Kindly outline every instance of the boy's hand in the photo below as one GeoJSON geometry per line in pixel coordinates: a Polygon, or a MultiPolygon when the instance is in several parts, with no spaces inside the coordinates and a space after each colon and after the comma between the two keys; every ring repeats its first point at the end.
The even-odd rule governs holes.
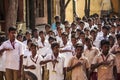
{"type": "Polygon", "coordinates": [[[58,60],[54,59],[56,60],[53,60],[53,62],[58,63],[58,60]]]}
{"type": "Polygon", "coordinates": [[[83,64],[80,62],[78,62],[75,66],[77,67],[83,64]]]}
{"type": "Polygon", "coordinates": [[[104,61],[103,63],[102,61],[102,65],[109,65],[111,61],[104,61]]]}

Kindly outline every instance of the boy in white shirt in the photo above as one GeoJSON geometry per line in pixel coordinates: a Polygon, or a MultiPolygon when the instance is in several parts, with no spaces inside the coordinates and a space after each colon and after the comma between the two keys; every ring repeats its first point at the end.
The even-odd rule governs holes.
{"type": "MultiPolygon", "coordinates": [[[[37,45],[33,43],[32,43],[30,48],[31,52],[32,55],[27,57],[27,60],[25,64],[24,62],[24,68],[28,70],[26,71],[29,71],[34,74],[37,78],[36,80],[42,80],[41,67],[40,63],[43,59],[42,56],[38,55],[37,52],[37,45]]],[[[30,76],[32,76],[28,74],[28,73],[24,73],[26,74],[30,76]]],[[[35,80],[34,78],[33,80],[35,80]]]]}
{"type": "Polygon", "coordinates": [[[23,47],[20,41],[19,42],[16,38],[17,29],[14,27],[10,27],[8,31],[9,35],[8,33],[9,38],[10,39],[4,42],[3,43],[0,47],[0,52],[2,52],[7,51],[5,52],[6,56],[5,66],[6,70],[6,76],[7,80],[18,80],[21,76],[22,61],[22,57],[24,52],[23,49],[23,47]]]}
{"type": "Polygon", "coordinates": [[[64,78],[63,72],[64,66],[64,58],[60,57],[59,54],[59,43],[55,42],[54,41],[51,45],[52,50],[53,54],[47,55],[45,58],[45,60],[40,62],[40,64],[46,64],[47,62],[47,67],[49,71],[49,80],[63,80],[64,78]]]}

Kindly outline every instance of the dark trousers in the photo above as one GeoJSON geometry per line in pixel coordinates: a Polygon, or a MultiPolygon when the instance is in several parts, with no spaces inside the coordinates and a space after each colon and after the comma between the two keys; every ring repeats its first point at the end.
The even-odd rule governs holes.
{"type": "Polygon", "coordinates": [[[120,73],[117,73],[117,80],[120,80],[120,73]]]}
{"type": "Polygon", "coordinates": [[[91,80],[97,80],[97,72],[92,72],[90,76],[91,78],[91,80]]]}
{"type": "Polygon", "coordinates": [[[4,80],[6,77],[5,76],[5,72],[1,71],[0,72],[0,80],[4,80]]]}

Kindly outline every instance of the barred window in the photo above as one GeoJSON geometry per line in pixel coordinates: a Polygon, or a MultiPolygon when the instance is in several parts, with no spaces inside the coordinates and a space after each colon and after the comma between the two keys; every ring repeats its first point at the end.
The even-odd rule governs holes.
{"type": "Polygon", "coordinates": [[[5,20],[5,9],[4,0],[0,0],[0,20],[5,20]]]}
{"type": "Polygon", "coordinates": [[[44,17],[44,0],[36,0],[36,13],[37,17],[44,17]]]}

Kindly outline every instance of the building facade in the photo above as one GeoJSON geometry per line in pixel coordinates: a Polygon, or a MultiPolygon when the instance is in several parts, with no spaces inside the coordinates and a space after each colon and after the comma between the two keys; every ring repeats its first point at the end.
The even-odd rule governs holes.
{"type": "MultiPolygon", "coordinates": [[[[18,0],[18,4],[17,21],[17,25],[19,29],[23,29],[25,30],[26,28],[30,28],[32,29],[36,27],[36,26],[40,26],[45,24],[48,23],[50,24],[54,22],[54,16],[59,15],[60,15],[60,5],[59,1],[61,0],[18,0]]],[[[108,5],[112,5],[112,10],[115,14],[119,14],[120,12],[120,1],[118,0],[74,0],[70,0],[70,1],[65,10],[65,16],[66,14],[65,20],[67,20],[71,22],[74,20],[75,13],[77,15],[75,16],[83,17],[85,14],[85,6],[89,4],[88,3],[88,1],[90,1],[90,15],[94,13],[96,13],[100,14],[100,13],[103,8],[104,4],[101,3],[104,1],[107,1],[104,3],[107,3],[108,5]],[[87,1],[87,3],[85,2],[86,1],[87,1]],[[109,1],[111,2],[106,2],[109,1]]],[[[5,31],[4,28],[5,30],[5,16],[7,11],[6,11],[8,7],[8,4],[9,0],[0,0],[0,24],[1,28],[0,30],[5,31]]],[[[65,3],[69,0],[64,0],[65,2],[65,3]]],[[[105,9],[107,9],[106,7],[105,9]]]]}

